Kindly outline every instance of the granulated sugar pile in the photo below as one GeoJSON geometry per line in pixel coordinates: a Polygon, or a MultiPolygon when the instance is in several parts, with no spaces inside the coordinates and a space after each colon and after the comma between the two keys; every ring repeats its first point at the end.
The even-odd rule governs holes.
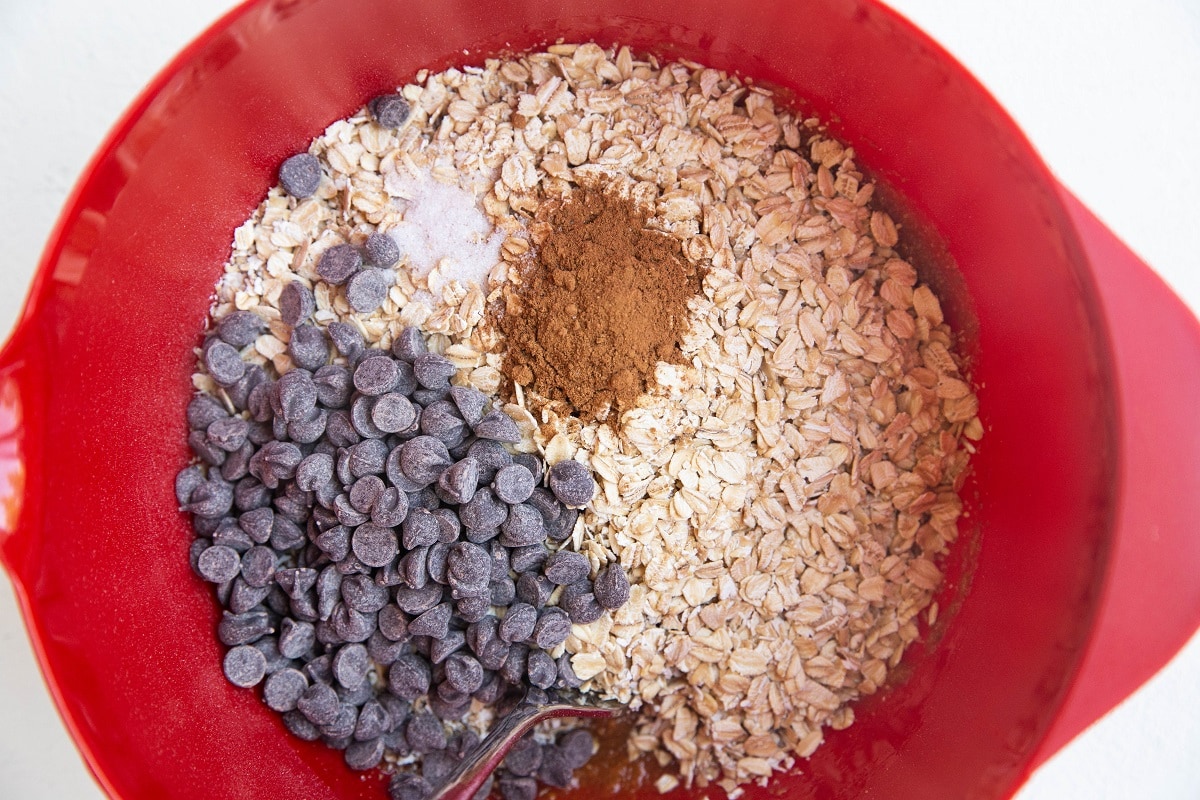
{"type": "MultiPolygon", "coordinates": [[[[317,328],[346,321],[373,347],[388,349],[407,326],[419,328],[456,370],[450,383],[480,390],[517,424],[513,453],[539,453],[550,466],[571,459],[590,466],[599,488],[563,546],[587,556],[590,580],[618,564],[633,584],[628,604],[572,629],[562,648],[588,697],[615,699],[640,712],[628,751],[670,767],[657,786],[718,784],[732,795],[813,753],[825,730],[852,724],[854,699],[876,692],[921,632],[920,617],[935,618],[941,559],[956,538],[961,488],[973,442],[982,435],[977,403],[937,297],[896,250],[900,234],[888,214],[871,206],[874,187],[856,166],[854,150],[827,136],[818,120],[793,117],[767,91],[698,64],[659,62],[585,43],[418,77],[400,91],[412,112],[395,131],[379,124],[365,110],[334,124],[309,148],[324,172],[313,196],[300,200],[276,189],[237,233],[212,314],[217,321],[236,309],[257,313],[268,327],[242,354],[279,376],[294,366],[279,308],[284,286],[296,280],[313,291],[317,328]],[[670,236],[699,276],[676,355],[651,367],[645,391],[626,408],[582,415],[565,400],[503,379],[507,347],[498,322],[531,280],[549,204],[568,203],[584,186],[599,187],[646,213],[646,227],[670,236]],[[399,245],[400,261],[380,308],[355,314],[341,289],[321,279],[316,267],[327,249],[383,231],[399,245]]],[[[196,388],[221,398],[223,390],[200,371],[196,388]]]]}

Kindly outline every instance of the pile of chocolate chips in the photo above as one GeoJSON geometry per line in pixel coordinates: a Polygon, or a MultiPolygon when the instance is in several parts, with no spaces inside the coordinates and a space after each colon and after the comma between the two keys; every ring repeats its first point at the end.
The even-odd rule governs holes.
{"type": "MultiPolygon", "coordinates": [[[[191,513],[196,537],[190,552],[194,571],[214,585],[225,611],[217,635],[227,648],[224,673],[237,687],[261,686],[264,701],[296,736],[342,749],[350,768],[372,769],[390,752],[398,760],[415,753],[414,766],[399,767],[390,785],[392,797],[415,800],[428,796],[479,739],[460,724],[476,700],[502,714],[521,701],[542,702],[580,686],[566,653],[553,657],[575,623],[590,623],[629,600],[629,582],[618,564],[603,566],[593,578],[589,559],[567,548],[580,508],[590,501],[596,486],[586,465],[566,460],[548,469],[538,456],[509,452],[521,436],[515,423],[478,390],[450,385],[456,370],[450,361],[428,350],[420,331],[406,328],[389,351],[368,348],[352,324],[332,323],[325,332],[306,321],[314,309],[299,285],[286,291],[294,368],[276,380],[243,359],[264,326],[256,314],[238,311],[223,318],[202,349],[202,361],[232,407],[208,394],[195,395],[188,407],[189,443],[200,461],[178,473],[175,490],[182,509],[191,513]]],[[[517,747],[494,777],[505,800],[533,800],[540,782],[565,787],[595,749],[590,733],[576,729],[545,745],[528,738],[517,747]]]]}

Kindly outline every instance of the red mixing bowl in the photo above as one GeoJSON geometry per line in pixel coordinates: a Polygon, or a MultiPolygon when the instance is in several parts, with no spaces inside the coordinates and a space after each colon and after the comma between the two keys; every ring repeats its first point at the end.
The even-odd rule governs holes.
{"type": "Polygon", "coordinates": [[[956,62],[909,23],[871,1],[582,0],[255,0],[230,13],[192,44],[154,80],[110,134],[77,185],[47,247],[22,319],[0,358],[1,556],[14,580],[42,668],[67,726],[105,791],[118,798],[381,798],[381,781],[351,774],[336,752],[292,738],[254,695],[225,683],[213,629],[219,612],[210,592],[187,569],[189,527],[175,510],[172,476],[187,459],[184,418],[194,346],[233,233],[274,182],[278,163],[374,94],[407,81],[421,68],[473,62],[506,46],[517,50],[557,40],[590,40],[690,58],[792,89],[858,151],[860,162],[900,197],[914,227],[929,230],[956,267],[938,275],[954,324],[967,331],[986,435],[975,459],[962,547],[942,595],[943,621],[907,658],[895,686],[859,705],[855,725],[833,733],[813,758],[747,797],[1001,798],[1011,794],[1033,767],[1152,674],[1200,625],[1200,325],[1159,280],[1055,182],[1010,118],[956,62]]]}

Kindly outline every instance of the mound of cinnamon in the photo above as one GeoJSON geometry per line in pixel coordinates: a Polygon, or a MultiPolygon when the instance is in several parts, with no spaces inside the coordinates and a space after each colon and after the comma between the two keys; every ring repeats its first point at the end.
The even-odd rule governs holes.
{"type": "Polygon", "coordinates": [[[680,362],[680,342],[688,326],[688,300],[699,291],[703,274],[684,257],[678,239],[646,227],[646,215],[630,200],[598,188],[577,188],[566,201],[544,203],[533,226],[535,245],[519,283],[511,286],[493,323],[507,338],[507,353],[501,370],[508,379],[550,400],[564,402],[586,420],[629,409],[653,380],[658,361],[680,362]]]}

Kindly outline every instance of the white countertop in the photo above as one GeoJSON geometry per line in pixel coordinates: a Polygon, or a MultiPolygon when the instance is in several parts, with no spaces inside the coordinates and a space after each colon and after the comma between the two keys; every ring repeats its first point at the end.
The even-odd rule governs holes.
{"type": "MultiPolygon", "coordinates": [[[[1192,238],[1200,227],[1200,82],[1200,4],[1194,0],[891,0],[891,4],[915,21],[971,69],[1011,112],[1060,178],[1171,284],[1194,309],[1200,309],[1200,265],[1192,238]]],[[[233,4],[226,0],[109,0],[0,2],[0,140],[5,146],[0,212],[10,239],[0,266],[0,333],[11,329],[43,244],[70,187],[106,131],[143,85],[173,54],[233,4]]],[[[1126,800],[1196,800],[1200,792],[1200,639],[1196,638],[1153,680],[1043,766],[1017,796],[1018,800],[1126,800]]],[[[102,796],[66,735],[37,670],[7,579],[0,582],[0,798],[88,800],[102,796]]]]}

